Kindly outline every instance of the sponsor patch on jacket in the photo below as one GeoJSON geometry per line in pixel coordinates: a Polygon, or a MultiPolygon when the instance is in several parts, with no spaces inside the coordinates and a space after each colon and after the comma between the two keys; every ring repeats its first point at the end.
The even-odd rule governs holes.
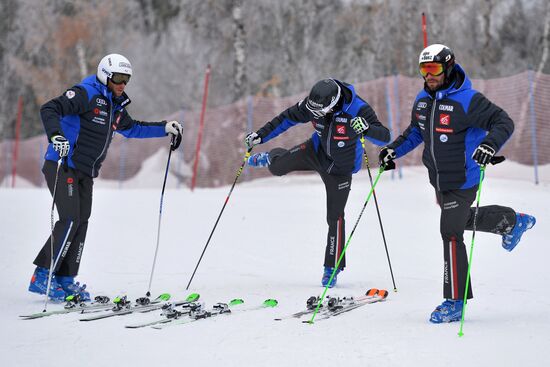
{"type": "Polygon", "coordinates": [[[105,119],[99,116],[94,116],[91,121],[95,123],[102,124],[100,125],[105,125],[106,122],[105,119]]]}
{"type": "Polygon", "coordinates": [[[447,126],[449,125],[451,121],[450,116],[449,114],[442,114],[444,113],[440,114],[440,124],[443,125],[447,126]]]}
{"type": "Polygon", "coordinates": [[[426,120],[426,116],[418,113],[415,113],[415,115],[417,119],[418,120],[426,121],[424,120],[426,120]]]}
{"type": "Polygon", "coordinates": [[[346,133],[346,126],[344,125],[337,125],[336,127],[336,131],[338,134],[345,135],[346,133]]]}
{"type": "Polygon", "coordinates": [[[69,99],[71,99],[75,97],[75,92],[71,90],[68,90],[65,94],[65,96],[69,99]]]}
{"type": "Polygon", "coordinates": [[[440,141],[444,143],[448,141],[448,136],[444,134],[443,134],[441,135],[440,136],[440,141]]]}
{"type": "Polygon", "coordinates": [[[101,98],[96,98],[96,103],[99,105],[107,106],[107,101],[101,98]]]}
{"type": "Polygon", "coordinates": [[[435,130],[436,132],[443,133],[454,133],[454,130],[451,128],[446,128],[436,127],[435,130]]]}
{"type": "Polygon", "coordinates": [[[427,103],[425,102],[421,102],[423,101],[419,102],[418,103],[416,109],[418,110],[425,109],[427,107],[427,103]]]}
{"type": "Polygon", "coordinates": [[[450,105],[445,105],[441,104],[440,106],[439,104],[439,109],[440,111],[444,111],[453,112],[454,108],[454,106],[450,105]]]}
{"type": "Polygon", "coordinates": [[[340,123],[347,123],[348,121],[349,120],[345,117],[336,117],[335,120],[335,122],[340,123]]]}
{"type": "Polygon", "coordinates": [[[334,136],[333,139],[336,140],[340,141],[345,140],[349,140],[351,139],[347,136],[334,136]]]}

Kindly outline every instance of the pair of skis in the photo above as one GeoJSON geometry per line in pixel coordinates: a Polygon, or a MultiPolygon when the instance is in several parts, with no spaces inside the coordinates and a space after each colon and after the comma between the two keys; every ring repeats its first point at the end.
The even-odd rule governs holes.
{"type": "Polygon", "coordinates": [[[242,299],[234,299],[226,303],[216,303],[209,309],[205,309],[203,304],[196,304],[183,305],[180,310],[173,307],[166,307],[163,311],[163,317],[149,322],[126,325],[127,328],[136,328],[151,327],[157,329],[163,329],[167,327],[195,322],[204,319],[215,317],[219,315],[226,315],[276,307],[278,305],[278,301],[274,299],[267,299],[259,305],[247,308],[243,306],[244,302],[242,299]]]}
{"type": "MultiPolygon", "coordinates": [[[[368,290],[365,294],[355,297],[345,297],[341,298],[337,297],[326,297],[320,307],[317,320],[324,320],[353,310],[366,305],[384,301],[388,295],[388,290],[381,290],[374,288],[368,290]]],[[[319,301],[319,297],[313,296],[306,301],[306,309],[275,319],[277,321],[289,319],[299,319],[307,315],[312,315],[317,307],[319,301]]],[[[304,320],[303,323],[309,323],[309,320],[304,320]]]]}

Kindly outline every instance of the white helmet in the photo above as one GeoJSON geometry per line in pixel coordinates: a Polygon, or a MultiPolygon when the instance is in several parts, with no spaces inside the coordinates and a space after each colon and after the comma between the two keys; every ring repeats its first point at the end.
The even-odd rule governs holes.
{"type": "Polygon", "coordinates": [[[423,49],[419,56],[419,64],[433,62],[439,63],[443,64],[444,70],[446,77],[450,77],[449,76],[455,64],[455,57],[453,51],[448,47],[442,44],[433,44],[423,49]]]}
{"type": "Polygon", "coordinates": [[[107,79],[112,77],[114,73],[126,74],[132,76],[132,66],[127,58],[119,54],[110,54],[102,58],[102,59],[98,65],[97,73],[97,77],[102,84],[107,85],[107,79]]]}

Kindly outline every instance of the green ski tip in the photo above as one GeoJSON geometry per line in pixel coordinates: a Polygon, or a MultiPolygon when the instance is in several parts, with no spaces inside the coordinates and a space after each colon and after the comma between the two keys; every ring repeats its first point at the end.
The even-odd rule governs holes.
{"type": "Polygon", "coordinates": [[[191,294],[186,298],[186,302],[196,302],[200,297],[201,296],[197,293],[193,293],[191,294]]]}
{"type": "Polygon", "coordinates": [[[244,302],[244,300],[240,299],[234,299],[229,302],[229,306],[233,306],[243,304],[244,302]]]}
{"type": "Polygon", "coordinates": [[[171,295],[167,293],[164,293],[160,295],[156,298],[156,300],[161,301],[166,301],[170,300],[171,296],[171,295]]]}
{"type": "Polygon", "coordinates": [[[274,299],[268,299],[264,301],[263,304],[264,307],[276,307],[278,305],[278,301],[274,299]]]}
{"type": "Polygon", "coordinates": [[[117,304],[121,302],[122,297],[118,296],[113,299],[113,303],[117,304]]]}
{"type": "Polygon", "coordinates": [[[75,296],[74,295],[70,295],[66,297],[65,300],[65,301],[70,302],[74,300],[75,296]]]}

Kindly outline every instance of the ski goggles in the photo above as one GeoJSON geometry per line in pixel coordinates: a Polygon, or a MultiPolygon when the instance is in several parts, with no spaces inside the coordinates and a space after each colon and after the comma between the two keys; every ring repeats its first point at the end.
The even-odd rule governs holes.
{"type": "Polygon", "coordinates": [[[113,73],[112,77],[109,79],[113,82],[111,83],[118,85],[123,83],[126,85],[127,85],[129,81],[131,76],[127,74],[117,73],[113,73]]]}
{"type": "Polygon", "coordinates": [[[444,65],[440,63],[433,62],[429,62],[427,63],[423,63],[419,65],[419,69],[420,73],[423,77],[426,77],[429,73],[433,76],[437,76],[441,75],[444,71],[444,65]]]}
{"type": "Polygon", "coordinates": [[[328,106],[324,107],[318,107],[316,103],[312,101],[308,98],[306,102],[306,108],[317,118],[321,118],[332,111],[340,99],[341,93],[341,89],[339,85],[337,85],[338,87],[337,95],[332,99],[330,104],[328,106]]]}

